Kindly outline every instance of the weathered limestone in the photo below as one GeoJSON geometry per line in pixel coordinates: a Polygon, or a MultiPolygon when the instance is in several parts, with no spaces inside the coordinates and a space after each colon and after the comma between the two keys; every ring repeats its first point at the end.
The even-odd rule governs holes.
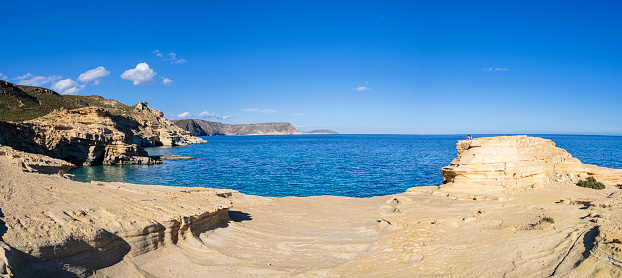
{"type": "Polygon", "coordinates": [[[576,183],[579,179],[583,179],[593,175],[599,181],[610,184],[617,184],[621,182],[622,170],[615,170],[591,165],[583,164],[563,149],[555,147],[555,143],[550,140],[528,136],[522,136],[506,136],[477,138],[470,141],[461,141],[457,143],[457,157],[447,166],[442,169],[445,188],[456,187],[523,187],[556,182],[576,183]]]}
{"type": "MultiPolygon", "coordinates": [[[[22,152],[14,151],[13,155],[0,155],[0,271],[0,275],[16,274],[20,277],[81,276],[92,274],[94,270],[110,266],[129,258],[153,251],[165,246],[174,246],[180,244],[202,246],[198,236],[228,220],[228,212],[231,202],[225,198],[235,191],[214,189],[136,185],[117,183],[79,183],[64,178],[60,175],[42,175],[23,171],[24,156],[22,152]]],[[[57,160],[47,158],[51,165],[57,160]]],[[[1,151],[7,154],[6,147],[2,147],[1,151]]],[[[41,161],[47,160],[41,155],[41,161]]]]}
{"type": "Polygon", "coordinates": [[[60,109],[44,116],[23,123],[11,122],[0,122],[0,135],[1,143],[23,151],[43,154],[68,161],[78,165],[87,165],[144,164],[150,164],[161,163],[157,157],[149,157],[143,147],[160,146],[174,146],[201,143],[206,143],[201,139],[190,135],[163,117],[163,112],[148,107],[144,101],[136,105],[133,112],[127,115],[113,115],[103,108],[93,107],[88,107],[71,110],[60,109]]]}

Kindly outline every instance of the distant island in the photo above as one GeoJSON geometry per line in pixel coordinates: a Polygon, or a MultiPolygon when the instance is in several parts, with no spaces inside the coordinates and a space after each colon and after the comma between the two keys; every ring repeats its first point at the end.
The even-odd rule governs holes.
{"type": "Polygon", "coordinates": [[[304,134],[340,134],[337,132],[332,130],[326,129],[316,129],[311,131],[305,132],[302,133],[304,134]]]}

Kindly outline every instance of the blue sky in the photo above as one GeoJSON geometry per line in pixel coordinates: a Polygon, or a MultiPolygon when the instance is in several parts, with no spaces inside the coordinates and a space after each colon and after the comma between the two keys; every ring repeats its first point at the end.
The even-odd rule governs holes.
{"type": "Polygon", "coordinates": [[[0,44],[0,79],[54,89],[59,92],[113,98],[130,105],[145,101],[171,119],[185,116],[227,123],[290,122],[303,131],[327,127],[342,133],[388,133],[403,134],[532,133],[622,134],[622,1],[339,1],[188,1],[82,1],[78,2],[62,1],[10,1],[3,4],[3,38],[0,44]]]}

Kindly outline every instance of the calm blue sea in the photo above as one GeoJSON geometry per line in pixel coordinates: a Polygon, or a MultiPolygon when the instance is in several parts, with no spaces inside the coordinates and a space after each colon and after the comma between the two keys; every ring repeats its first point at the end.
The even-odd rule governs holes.
{"type": "MultiPolygon", "coordinates": [[[[150,155],[175,154],[199,158],[192,160],[165,160],[165,164],[155,165],[105,166],[83,167],[71,171],[78,181],[109,181],[177,186],[196,186],[234,189],[247,194],[278,197],[291,196],[332,195],[356,197],[365,197],[400,193],[411,187],[427,185],[438,185],[442,183],[441,168],[449,164],[456,156],[455,143],[467,136],[445,135],[288,135],[284,136],[223,136],[203,137],[209,143],[179,147],[147,148],[150,155]]],[[[533,135],[552,140],[583,162],[611,168],[622,168],[622,136],[533,135]]]]}

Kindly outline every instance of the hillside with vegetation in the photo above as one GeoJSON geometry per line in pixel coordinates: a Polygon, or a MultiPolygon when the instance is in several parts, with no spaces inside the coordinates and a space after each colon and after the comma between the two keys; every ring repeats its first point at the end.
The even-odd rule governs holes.
{"type": "Polygon", "coordinates": [[[129,106],[112,99],[105,99],[99,96],[91,96],[61,95],[51,90],[39,87],[18,85],[5,81],[0,80],[0,121],[15,121],[20,122],[34,119],[48,114],[56,109],[64,108],[70,110],[85,107],[98,107],[107,108],[107,111],[115,115],[127,114],[133,111],[133,106],[129,106]]]}

